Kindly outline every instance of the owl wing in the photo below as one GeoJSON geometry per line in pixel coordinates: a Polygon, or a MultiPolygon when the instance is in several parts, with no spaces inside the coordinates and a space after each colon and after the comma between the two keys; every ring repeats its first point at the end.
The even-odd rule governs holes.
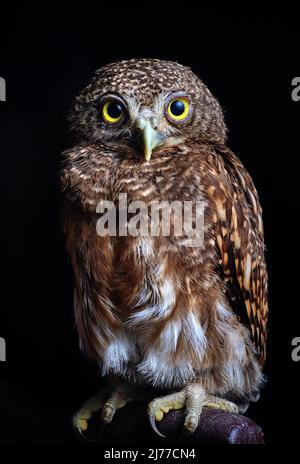
{"type": "Polygon", "coordinates": [[[264,364],[266,353],[267,325],[268,312],[267,295],[267,273],[264,255],[264,236],[262,218],[262,212],[258,196],[251,177],[236,156],[229,149],[219,147],[218,152],[223,161],[220,167],[221,176],[208,187],[208,192],[215,205],[213,217],[215,239],[218,246],[221,270],[226,285],[227,295],[232,308],[236,313],[240,321],[249,327],[260,364],[264,364]]]}

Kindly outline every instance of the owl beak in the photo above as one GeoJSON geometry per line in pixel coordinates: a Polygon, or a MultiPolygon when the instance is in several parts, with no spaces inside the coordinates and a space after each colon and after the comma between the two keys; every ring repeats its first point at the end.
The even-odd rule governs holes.
{"type": "Polygon", "coordinates": [[[137,128],[141,131],[142,131],[142,140],[144,149],[144,153],[146,161],[150,161],[152,153],[153,149],[157,146],[160,141],[160,139],[156,131],[153,127],[155,123],[154,121],[142,118],[137,118],[136,125],[137,128]]]}

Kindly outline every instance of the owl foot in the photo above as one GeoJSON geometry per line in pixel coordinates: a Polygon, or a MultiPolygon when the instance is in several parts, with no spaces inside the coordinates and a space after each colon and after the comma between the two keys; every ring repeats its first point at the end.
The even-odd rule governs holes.
{"type": "Polygon", "coordinates": [[[101,411],[100,416],[104,425],[109,424],[112,420],[117,410],[125,406],[130,401],[134,399],[127,384],[121,383],[115,385],[114,388],[108,387],[102,390],[87,401],[73,417],[73,427],[82,435],[88,428],[88,423],[94,413],[101,411]]]}
{"type": "Polygon", "coordinates": [[[180,391],[166,396],[157,398],[150,402],[148,409],[149,420],[153,430],[161,437],[165,437],[157,428],[156,423],[162,420],[165,414],[166,414],[171,410],[177,410],[185,407],[185,413],[184,430],[190,433],[194,432],[198,425],[202,410],[204,406],[216,408],[236,413],[238,412],[238,406],[231,402],[221,398],[206,394],[201,384],[193,383],[188,385],[180,391]]]}

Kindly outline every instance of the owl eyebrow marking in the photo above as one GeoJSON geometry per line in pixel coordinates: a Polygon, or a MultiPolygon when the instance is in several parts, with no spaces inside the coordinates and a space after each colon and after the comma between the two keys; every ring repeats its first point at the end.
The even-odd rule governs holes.
{"type": "Polygon", "coordinates": [[[168,96],[168,93],[164,92],[161,92],[155,99],[153,108],[156,113],[158,114],[162,114],[164,110],[165,105],[167,96],[168,96]]]}
{"type": "Polygon", "coordinates": [[[137,117],[139,113],[140,107],[140,103],[135,97],[126,95],[124,98],[127,104],[130,120],[133,122],[137,117]]]}

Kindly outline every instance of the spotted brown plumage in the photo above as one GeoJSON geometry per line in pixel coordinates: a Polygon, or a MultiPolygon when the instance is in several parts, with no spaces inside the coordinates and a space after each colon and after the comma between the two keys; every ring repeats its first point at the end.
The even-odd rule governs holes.
{"type": "MultiPolygon", "coordinates": [[[[91,82],[77,98],[70,119],[75,144],[64,152],[61,179],[65,199],[64,218],[67,247],[72,261],[75,278],[75,317],[81,345],[89,357],[100,363],[102,375],[113,379],[112,394],[101,392],[83,407],[73,419],[77,430],[83,431],[92,412],[101,409],[103,421],[109,422],[117,409],[137,395],[128,388],[149,386],[176,391],[167,397],[153,400],[149,406],[149,415],[152,426],[157,431],[155,420],[159,421],[172,408],[186,407],[185,429],[195,430],[203,405],[235,410],[234,401],[242,411],[250,401],[256,400],[263,380],[262,368],[265,357],[267,313],[267,276],[264,257],[263,225],[259,200],[251,178],[239,160],[226,146],[226,129],[220,105],[202,82],[190,69],[176,63],[147,59],[124,61],[108,65],[96,72],[91,82]],[[128,203],[144,201],[149,207],[156,202],[190,201],[195,207],[200,202],[204,207],[203,232],[203,246],[191,246],[188,235],[177,236],[173,217],[169,236],[161,234],[143,236],[99,235],[97,207],[101,201],[112,200],[121,215],[118,195],[126,193],[128,203]],[[106,113],[111,101],[115,104],[110,115],[106,113]]],[[[147,212],[149,218],[155,213],[147,212]]]]}
{"type": "Polygon", "coordinates": [[[234,154],[228,148],[220,147],[216,152],[221,156],[222,164],[221,169],[225,176],[224,182],[220,181],[221,172],[214,172],[218,179],[216,185],[216,179],[211,178],[211,185],[208,189],[209,194],[216,206],[215,229],[222,268],[227,288],[228,296],[234,310],[241,320],[249,325],[259,361],[263,366],[266,356],[267,324],[268,311],[267,294],[267,273],[264,255],[264,242],[262,216],[262,212],[256,189],[249,174],[234,154]]]}

